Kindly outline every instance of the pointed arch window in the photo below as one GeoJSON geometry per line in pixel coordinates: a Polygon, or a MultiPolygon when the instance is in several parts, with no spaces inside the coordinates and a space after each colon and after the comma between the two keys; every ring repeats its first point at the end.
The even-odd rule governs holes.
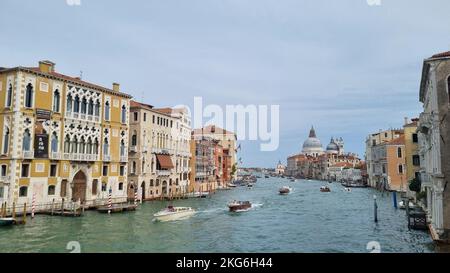
{"type": "Polygon", "coordinates": [[[70,139],[69,135],[66,135],[64,143],[64,153],[70,153],[70,139]]]}
{"type": "Polygon", "coordinates": [[[94,113],[96,117],[99,117],[100,115],[100,103],[98,99],[95,104],[95,110],[94,108],[95,112],[94,113]]]}
{"type": "Polygon", "coordinates": [[[104,139],[103,150],[104,152],[102,153],[106,156],[110,155],[109,154],[109,143],[107,138],[104,139]]]}
{"type": "Polygon", "coordinates": [[[31,135],[29,129],[26,129],[23,136],[23,147],[22,145],[23,151],[30,151],[31,149],[31,135]]]}
{"type": "Polygon", "coordinates": [[[10,131],[8,127],[5,127],[3,139],[3,147],[2,152],[3,154],[7,154],[9,150],[9,143],[10,131]]]}
{"type": "Polygon", "coordinates": [[[25,107],[30,108],[34,107],[33,106],[33,92],[34,94],[33,86],[30,82],[26,87],[25,96],[25,107]]]}
{"type": "Polygon", "coordinates": [[[105,120],[108,121],[110,120],[110,104],[108,100],[105,104],[105,120]]]}
{"type": "Polygon", "coordinates": [[[122,123],[124,123],[125,125],[126,121],[126,107],[127,106],[123,105],[121,111],[121,115],[122,123]]]}
{"type": "Polygon", "coordinates": [[[75,98],[74,102],[74,106],[73,109],[75,113],[79,113],[80,111],[80,99],[78,95],[75,98]]]}
{"type": "Polygon", "coordinates": [[[58,89],[57,88],[54,92],[53,101],[53,112],[60,112],[60,93],[58,89]]]}
{"type": "Polygon", "coordinates": [[[87,103],[88,105],[87,100],[88,99],[84,98],[82,99],[81,108],[81,114],[86,114],[87,112],[87,103]]]}
{"type": "Polygon", "coordinates": [[[82,136],[80,141],[79,148],[79,153],[81,154],[85,154],[85,145],[86,147],[85,142],[84,136],[83,138],[82,136]]]}
{"type": "Polygon", "coordinates": [[[123,158],[125,155],[125,141],[123,140],[121,140],[120,150],[120,154],[123,158]]]}
{"type": "Polygon", "coordinates": [[[94,115],[94,103],[92,99],[89,100],[88,111],[88,115],[92,115],[90,116],[94,115]]]}
{"type": "Polygon", "coordinates": [[[92,146],[92,142],[91,138],[88,138],[88,139],[86,147],[86,153],[89,154],[93,154],[92,146]]]}
{"type": "Polygon", "coordinates": [[[55,132],[52,134],[51,141],[51,152],[56,153],[58,152],[58,138],[55,132]]]}
{"type": "Polygon", "coordinates": [[[11,107],[12,103],[12,93],[13,89],[12,84],[9,84],[8,90],[7,91],[6,106],[7,107],[11,107]]]}
{"type": "Polygon", "coordinates": [[[72,112],[72,109],[73,99],[71,94],[70,93],[67,97],[67,101],[66,112],[72,112]]]}
{"type": "Polygon", "coordinates": [[[98,139],[95,139],[94,143],[93,144],[93,153],[97,155],[98,155],[98,148],[99,146],[98,139]]]}
{"type": "Polygon", "coordinates": [[[76,152],[77,154],[78,146],[78,140],[76,136],[74,136],[73,140],[71,142],[71,152],[75,154],[76,152]]]}
{"type": "Polygon", "coordinates": [[[132,144],[130,145],[134,146],[137,146],[137,131],[133,131],[132,140],[132,144]]]}

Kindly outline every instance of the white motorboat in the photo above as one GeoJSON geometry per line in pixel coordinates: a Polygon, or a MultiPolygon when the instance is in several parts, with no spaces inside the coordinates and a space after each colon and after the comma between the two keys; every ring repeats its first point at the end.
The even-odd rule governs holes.
{"type": "Polygon", "coordinates": [[[286,195],[291,193],[292,190],[293,189],[287,186],[283,186],[283,187],[279,189],[280,196],[281,195],[286,195]]]}
{"type": "Polygon", "coordinates": [[[351,188],[344,188],[344,191],[347,192],[352,192],[351,188]]]}
{"type": "MultiPolygon", "coordinates": [[[[406,209],[405,203],[404,201],[400,201],[398,204],[399,208],[402,209],[406,209]]],[[[410,202],[409,203],[409,208],[415,208],[416,206],[414,203],[410,202]]]]}
{"type": "Polygon", "coordinates": [[[168,207],[155,214],[154,215],[156,221],[166,222],[167,221],[173,221],[185,219],[190,217],[196,213],[196,210],[191,208],[192,207],[178,207],[168,206],[168,207]]]}

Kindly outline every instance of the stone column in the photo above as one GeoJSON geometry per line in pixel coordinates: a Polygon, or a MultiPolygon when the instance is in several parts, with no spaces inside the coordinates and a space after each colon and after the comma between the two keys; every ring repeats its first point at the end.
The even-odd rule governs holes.
{"type": "Polygon", "coordinates": [[[442,174],[438,174],[433,176],[433,179],[435,199],[434,210],[435,210],[434,217],[435,217],[434,222],[434,226],[438,235],[442,235],[444,231],[444,229],[443,200],[443,178],[444,178],[442,174]]]}

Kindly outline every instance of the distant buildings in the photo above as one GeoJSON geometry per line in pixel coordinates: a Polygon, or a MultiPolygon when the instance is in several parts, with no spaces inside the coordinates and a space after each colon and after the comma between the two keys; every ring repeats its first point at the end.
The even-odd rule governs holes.
{"type": "Polygon", "coordinates": [[[286,175],[302,178],[325,180],[335,180],[335,181],[344,179],[341,174],[343,169],[352,168],[358,168],[362,162],[355,154],[348,153],[344,154],[344,142],[342,138],[336,139],[332,138],[325,151],[324,151],[320,140],[318,139],[314,128],[311,128],[308,139],[303,144],[301,153],[288,157],[287,162],[286,175]]]}
{"type": "Polygon", "coordinates": [[[285,174],[286,166],[281,163],[281,161],[279,161],[276,167],[275,172],[275,173],[279,175],[283,175],[285,174]]]}
{"type": "Polygon", "coordinates": [[[450,187],[447,186],[450,178],[450,106],[450,52],[440,53],[424,61],[420,91],[420,100],[423,104],[423,111],[420,115],[418,124],[419,140],[419,149],[421,168],[422,188],[426,193],[423,200],[434,239],[439,240],[443,240],[449,242],[450,232],[450,187]]]}

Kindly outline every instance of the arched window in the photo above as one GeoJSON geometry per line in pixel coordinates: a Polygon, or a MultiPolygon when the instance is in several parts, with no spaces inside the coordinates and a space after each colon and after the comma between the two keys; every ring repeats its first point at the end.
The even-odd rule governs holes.
{"type": "Polygon", "coordinates": [[[11,107],[12,103],[12,93],[13,89],[12,84],[10,84],[7,91],[6,106],[7,107],[11,107]]]}
{"type": "Polygon", "coordinates": [[[7,154],[9,150],[9,142],[10,132],[8,127],[5,127],[3,139],[3,147],[2,152],[3,154],[7,154]]]}
{"type": "Polygon", "coordinates": [[[152,178],[150,181],[150,187],[153,187],[154,185],[154,181],[152,178]]]}
{"type": "Polygon", "coordinates": [[[85,98],[82,99],[81,108],[81,114],[86,114],[87,112],[87,99],[85,98]]]}
{"type": "Polygon", "coordinates": [[[76,136],[74,136],[73,140],[71,142],[71,152],[73,153],[77,153],[78,149],[78,140],[76,136]]]}
{"type": "Polygon", "coordinates": [[[120,182],[118,186],[118,190],[121,191],[123,190],[123,187],[124,183],[122,182],[120,182]]]}
{"type": "Polygon", "coordinates": [[[67,97],[67,101],[66,112],[72,112],[72,109],[73,99],[71,94],[70,93],[67,97]]]}
{"type": "Polygon", "coordinates": [[[79,152],[80,154],[84,154],[86,153],[85,148],[86,144],[85,146],[85,138],[83,137],[81,137],[79,148],[79,152]]]}
{"type": "Polygon", "coordinates": [[[56,134],[57,133],[53,133],[51,139],[51,152],[56,153],[58,152],[58,138],[56,134]]]}
{"type": "Polygon", "coordinates": [[[131,145],[133,146],[137,146],[137,131],[133,131],[132,140],[132,141],[131,145]]]}
{"type": "Polygon", "coordinates": [[[91,138],[88,138],[86,149],[86,153],[88,154],[92,154],[92,142],[91,138]]]}
{"type": "Polygon", "coordinates": [[[104,140],[103,151],[105,152],[103,153],[105,156],[109,155],[109,145],[108,140],[106,137],[104,140]]]}
{"type": "Polygon", "coordinates": [[[60,196],[62,197],[66,197],[67,193],[67,185],[68,181],[67,180],[63,180],[61,183],[60,196]]]}
{"type": "Polygon", "coordinates": [[[22,145],[23,151],[30,151],[31,149],[31,135],[28,129],[26,129],[23,136],[23,147],[22,145]]]}
{"type": "Polygon", "coordinates": [[[108,121],[110,120],[110,103],[107,101],[105,104],[105,110],[104,117],[105,115],[105,120],[108,121]]]}
{"type": "Polygon", "coordinates": [[[398,147],[398,152],[397,150],[398,154],[398,158],[402,158],[402,151],[401,147],[398,147]]]}
{"type": "Polygon", "coordinates": [[[88,114],[92,116],[94,113],[94,103],[92,99],[90,99],[89,102],[88,110],[88,114]]]}
{"type": "Polygon", "coordinates": [[[98,154],[98,148],[99,146],[98,139],[95,139],[94,143],[93,144],[93,154],[99,155],[98,154]]]}
{"type": "Polygon", "coordinates": [[[121,140],[120,150],[120,154],[122,157],[125,156],[125,144],[124,140],[121,140]]]}
{"type": "Polygon", "coordinates": [[[34,92],[33,87],[31,83],[29,83],[26,88],[25,95],[25,107],[30,108],[34,107],[33,106],[33,94],[34,92]]]}
{"type": "Polygon", "coordinates": [[[122,123],[126,123],[126,106],[124,105],[122,106],[121,115],[122,123]]]}
{"type": "Polygon", "coordinates": [[[133,161],[132,164],[132,173],[135,174],[136,174],[136,171],[137,165],[135,161],[133,161]]]}
{"type": "Polygon", "coordinates": [[[58,89],[57,88],[54,92],[53,105],[53,112],[60,112],[60,93],[58,89]]]}
{"type": "Polygon", "coordinates": [[[98,99],[95,104],[95,113],[94,111],[95,116],[99,117],[100,115],[100,103],[98,99]]]}
{"type": "Polygon", "coordinates": [[[78,96],[78,94],[75,98],[74,102],[74,106],[73,108],[75,113],[79,113],[80,111],[79,106],[80,108],[80,100],[78,96]]]}
{"type": "Polygon", "coordinates": [[[49,187],[48,185],[48,195],[50,196],[55,195],[55,187],[54,185],[50,185],[49,187]]]}
{"type": "Polygon", "coordinates": [[[28,193],[28,188],[27,186],[23,186],[19,188],[19,197],[27,197],[28,193]]]}
{"type": "Polygon", "coordinates": [[[145,157],[142,161],[142,173],[146,173],[145,170],[145,166],[146,168],[145,164],[146,165],[145,157]]]}
{"type": "Polygon", "coordinates": [[[64,143],[64,153],[70,153],[70,139],[69,135],[66,135],[64,143]]]}

